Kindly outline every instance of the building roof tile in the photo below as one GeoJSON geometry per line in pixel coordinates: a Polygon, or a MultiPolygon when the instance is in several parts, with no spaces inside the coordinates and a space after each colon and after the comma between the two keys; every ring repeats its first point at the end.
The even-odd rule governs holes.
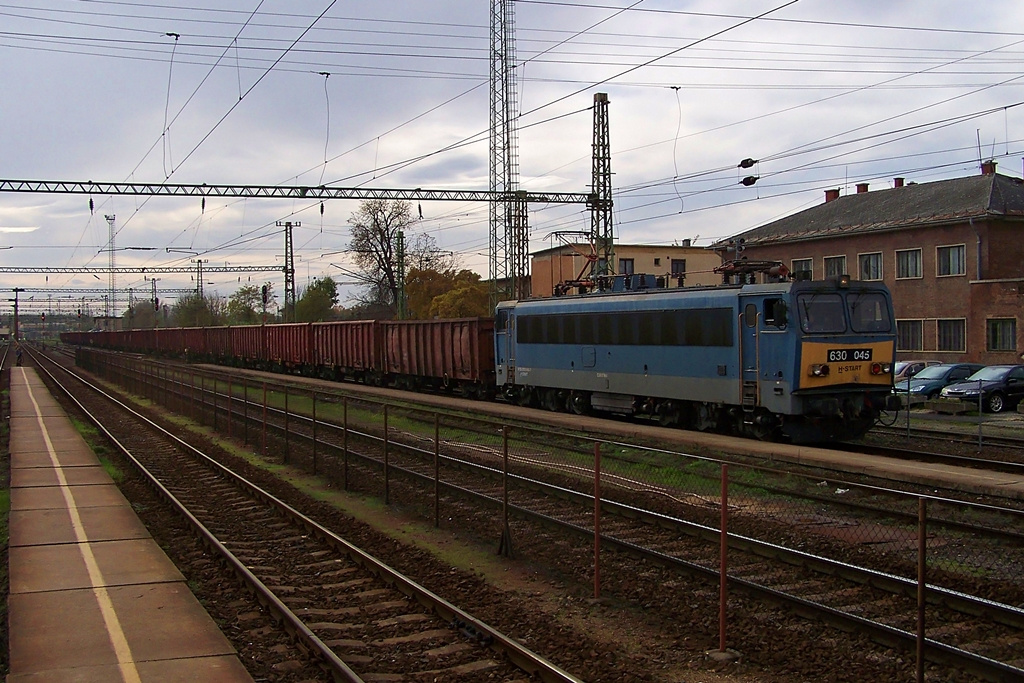
{"type": "Polygon", "coordinates": [[[849,234],[895,230],[998,216],[1024,218],[1024,181],[999,174],[987,174],[846,195],[737,235],[733,239],[743,238],[747,246],[763,245],[778,242],[817,239],[849,234]]]}

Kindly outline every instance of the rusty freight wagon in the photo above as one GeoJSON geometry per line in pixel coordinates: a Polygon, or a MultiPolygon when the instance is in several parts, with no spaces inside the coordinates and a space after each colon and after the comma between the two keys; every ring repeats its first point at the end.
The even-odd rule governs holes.
{"type": "Polygon", "coordinates": [[[368,321],[348,321],[317,323],[312,323],[313,361],[320,375],[325,378],[339,380],[347,378],[370,384],[379,384],[382,379],[382,341],[381,322],[370,320],[368,321]]]}
{"type": "Polygon", "coordinates": [[[465,318],[457,319],[382,322],[384,362],[384,369],[388,381],[399,387],[450,390],[472,397],[484,397],[493,394],[495,373],[493,341],[494,320],[490,318],[465,318]]]}
{"type": "Polygon", "coordinates": [[[312,364],[312,330],[311,323],[287,323],[264,326],[266,337],[266,361],[271,369],[280,370],[289,372],[308,371],[312,364]]]}

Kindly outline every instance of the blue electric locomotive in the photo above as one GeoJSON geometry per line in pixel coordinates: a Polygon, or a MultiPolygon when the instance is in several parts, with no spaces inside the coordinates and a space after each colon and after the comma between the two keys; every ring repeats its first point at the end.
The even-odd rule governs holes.
{"type": "Polygon", "coordinates": [[[663,424],[736,433],[757,438],[809,442],[863,436],[889,402],[895,347],[895,325],[889,291],[880,283],[852,281],[845,277],[822,281],[799,281],[700,288],[655,289],[507,302],[496,309],[495,350],[497,384],[509,400],[524,405],[536,405],[583,414],[592,410],[655,417],[663,424]]]}

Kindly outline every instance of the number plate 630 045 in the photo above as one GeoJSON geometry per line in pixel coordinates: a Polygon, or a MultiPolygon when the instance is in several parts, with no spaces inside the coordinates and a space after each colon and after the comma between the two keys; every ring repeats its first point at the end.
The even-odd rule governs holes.
{"type": "Polygon", "coordinates": [[[827,351],[827,361],[831,363],[836,362],[863,361],[872,361],[872,349],[868,348],[866,349],[831,349],[827,351]]]}

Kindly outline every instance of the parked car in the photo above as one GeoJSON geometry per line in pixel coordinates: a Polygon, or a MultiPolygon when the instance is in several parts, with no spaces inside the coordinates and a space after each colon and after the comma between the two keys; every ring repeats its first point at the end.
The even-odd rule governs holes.
{"type": "Polygon", "coordinates": [[[897,361],[894,368],[894,382],[899,382],[913,377],[926,367],[933,366],[941,363],[937,360],[905,360],[901,361],[897,361]]]}
{"type": "Polygon", "coordinates": [[[901,403],[905,406],[936,398],[944,387],[966,380],[971,375],[985,367],[982,363],[951,363],[947,364],[930,365],[921,370],[910,379],[906,379],[895,384],[894,391],[901,399],[901,403]]]}
{"type": "Polygon", "coordinates": [[[941,392],[941,397],[976,403],[979,401],[980,390],[983,410],[997,413],[1015,405],[1024,399],[1024,365],[995,365],[983,368],[961,382],[947,386],[941,392]]]}

